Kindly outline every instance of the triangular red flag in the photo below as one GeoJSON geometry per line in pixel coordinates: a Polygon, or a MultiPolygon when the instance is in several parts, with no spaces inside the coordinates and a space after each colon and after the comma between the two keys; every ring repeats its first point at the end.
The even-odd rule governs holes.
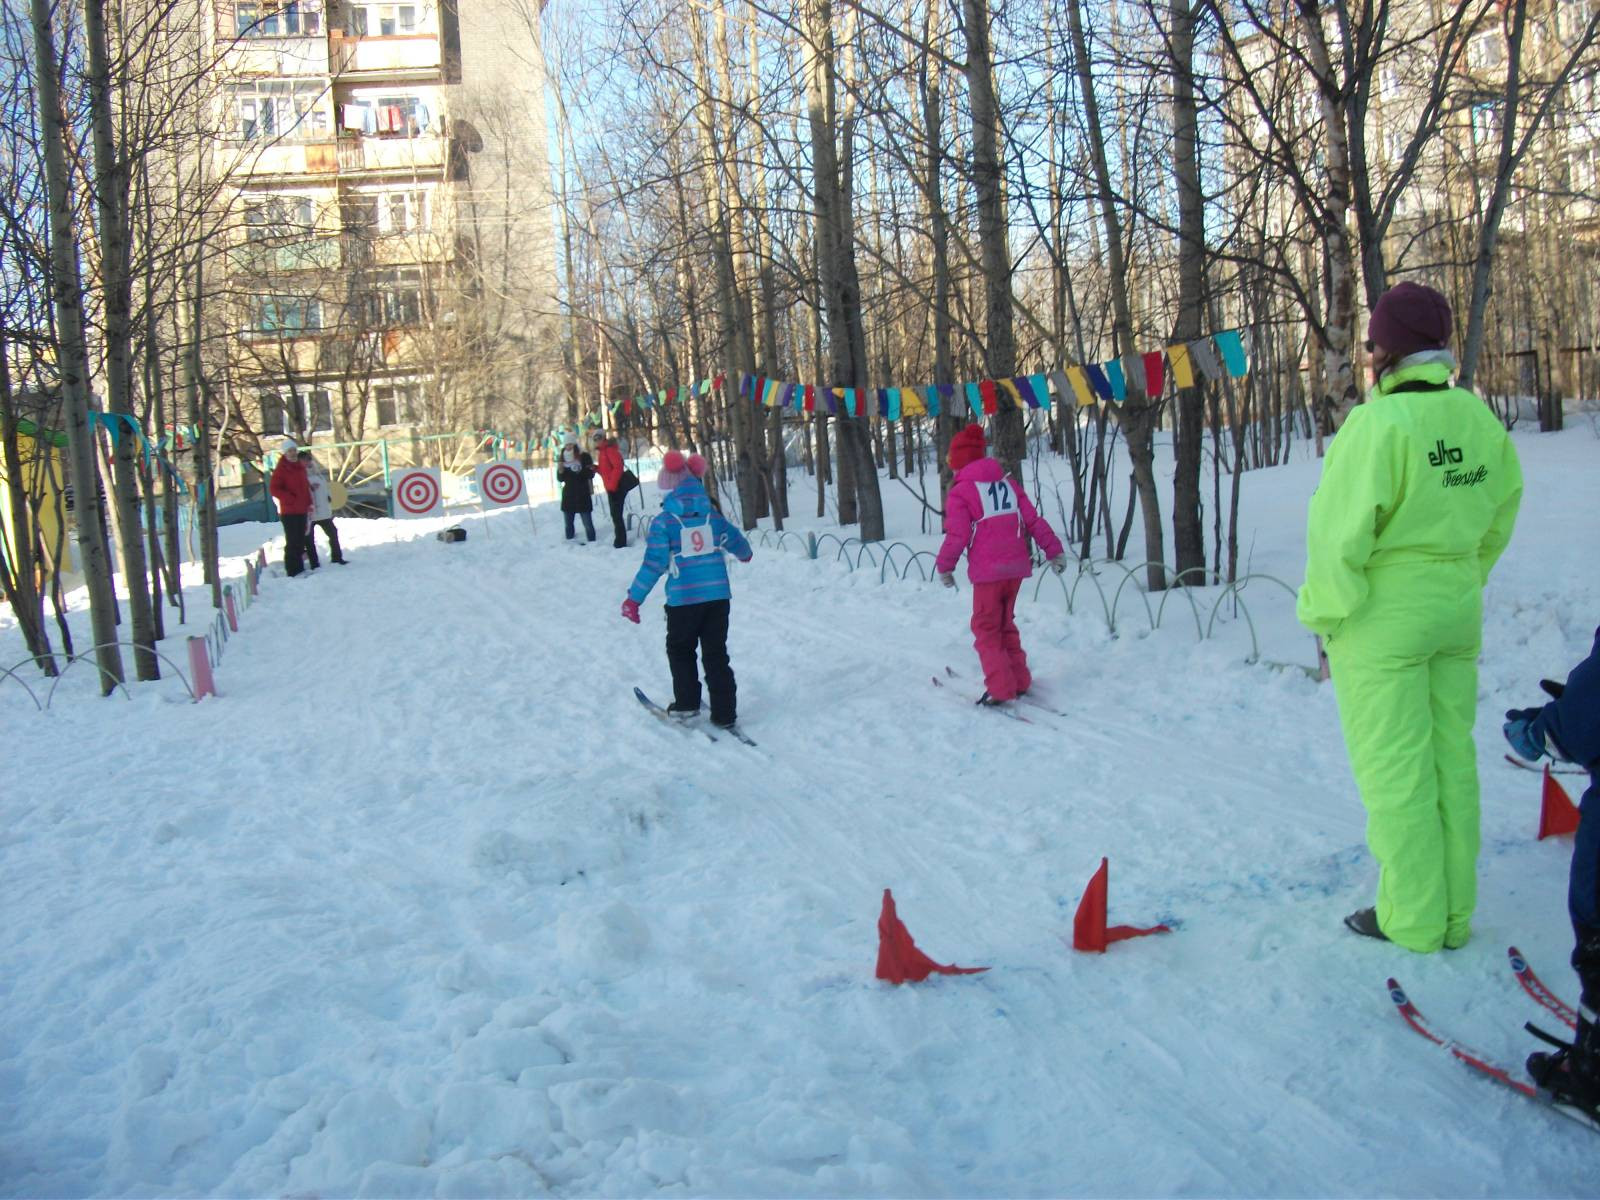
{"type": "Polygon", "coordinates": [[[878,922],[880,941],[875,977],[894,984],[923,981],[930,973],[965,974],[987,971],[988,967],[968,968],[938,964],[926,956],[915,944],[909,932],[898,917],[891,891],[885,888],[882,908],[878,922]]]}
{"type": "Polygon", "coordinates": [[[1550,768],[1546,763],[1543,774],[1542,797],[1538,839],[1575,833],[1579,825],[1580,815],[1562,786],[1552,775],[1550,768]]]}
{"type": "Polygon", "coordinates": [[[1145,928],[1126,926],[1107,927],[1108,859],[1103,857],[1099,867],[1086,888],[1074,919],[1073,948],[1080,951],[1104,952],[1110,943],[1149,934],[1170,932],[1169,926],[1161,925],[1145,928]]]}

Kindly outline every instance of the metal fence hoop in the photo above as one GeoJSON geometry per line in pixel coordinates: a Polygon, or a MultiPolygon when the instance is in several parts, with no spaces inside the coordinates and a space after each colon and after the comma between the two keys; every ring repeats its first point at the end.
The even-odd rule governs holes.
{"type": "Polygon", "coordinates": [[[12,678],[25,690],[36,705],[36,711],[43,711],[44,706],[40,702],[32,687],[17,672],[24,663],[36,663],[46,656],[31,656],[28,658],[20,661],[14,667],[0,670],[0,678],[12,678]]]}
{"type": "Polygon", "coordinates": [[[1165,604],[1174,590],[1181,590],[1190,604],[1196,627],[1197,641],[1205,641],[1206,635],[1202,627],[1197,604],[1192,593],[1194,589],[1183,586],[1182,581],[1184,577],[1194,572],[1199,572],[1203,582],[1206,569],[1202,566],[1196,566],[1176,574],[1171,583],[1165,590],[1161,601],[1157,608],[1156,621],[1158,627],[1164,613],[1165,604]]]}
{"type": "MultiPolygon", "coordinates": [[[[1131,567],[1119,562],[1108,561],[1107,565],[1114,566],[1124,571],[1124,580],[1119,585],[1112,601],[1111,610],[1114,617],[1118,610],[1123,589],[1133,580],[1136,572],[1151,566],[1159,566],[1165,571],[1165,565],[1147,561],[1131,567]]],[[[1151,609],[1147,593],[1136,586],[1136,593],[1142,598],[1150,627],[1152,631],[1158,626],[1151,609]]]]}
{"type": "Polygon", "coordinates": [[[923,582],[927,582],[932,576],[931,572],[923,569],[920,562],[922,558],[926,557],[937,561],[937,552],[924,550],[914,552],[912,556],[901,571],[899,578],[904,581],[911,566],[916,565],[923,582]]]}
{"type": "MultiPolygon", "coordinates": [[[[180,679],[193,700],[197,699],[190,681],[176,662],[159,650],[128,641],[115,641],[96,645],[68,657],[67,665],[55,679],[47,696],[44,708],[50,708],[57,687],[68,670],[79,661],[107,646],[127,647],[135,651],[152,653],[171,668],[180,679]]],[[[112,679],[115,687],[120,688],[131,703],[132,697],[123,681],[112,679]]],[[[110,673],[103,667],[99,667],[103,676],[110,673]]]]}
{"type": "MultiPolygon", "coordinates": [[[[903,548],[910,554],[915,555],[913,548],[903,542],[894,542],[884,549],[884,558],[880,566],[879,583],[885,582],[886,572],[892,564],[892,556],[894,549],[898,547],[903,548]]],[[[904,578],[903,570],[900,578],[904,578]]]]}

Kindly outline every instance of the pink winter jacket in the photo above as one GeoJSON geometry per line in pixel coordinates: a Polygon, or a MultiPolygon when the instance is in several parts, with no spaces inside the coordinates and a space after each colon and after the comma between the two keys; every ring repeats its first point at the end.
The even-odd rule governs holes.
{"type": "Polygon", "coordinates": [[[998,459],[982,458],[959,470],[946,499],[944,522],[945,537],[936,560],[936,572],[952,572],[965,548],[968,552],[968,577],[972,583],[1028,578],[1032,569],[1025,531],[1035,537],[1047,560],[1062,554],[1062,544],[1046,520],[1039,515],[1018,484],[1004,472],[998,459]]]}

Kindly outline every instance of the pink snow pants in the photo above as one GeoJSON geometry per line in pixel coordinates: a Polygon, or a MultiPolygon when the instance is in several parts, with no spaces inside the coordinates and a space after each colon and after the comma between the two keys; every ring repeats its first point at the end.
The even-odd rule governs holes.
{"type": "Polygon", "coordinates": [[[1031,676],[1014,617],[1016,600],[1023,582],[1022,578],[973,583],[973,610],[971,625],[987,691],[995,700],[1011,700],[1031,686],[1031,676]]]}

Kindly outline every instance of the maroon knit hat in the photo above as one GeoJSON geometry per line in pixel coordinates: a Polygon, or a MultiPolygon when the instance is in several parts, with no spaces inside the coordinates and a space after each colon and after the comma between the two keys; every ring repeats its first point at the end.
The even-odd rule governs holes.
{"type": "Polygon", "coordinates": [[[973,462],[984,457],[986,449],[986,440],[982,425],[970,424],[951,438],[947,458],[952,471],[958,471],[973,462]]]}
{"type": "Polygon", "coordinates": [[[1397,358],[1425,350],[1446,348],[1451,338],[1453,323],[1450,305],[1441,293],[1428,286],[1407,281],[1395,285],[1382,294],[1374,306],[1368,325],[1368,339],[1397,358]]]}

